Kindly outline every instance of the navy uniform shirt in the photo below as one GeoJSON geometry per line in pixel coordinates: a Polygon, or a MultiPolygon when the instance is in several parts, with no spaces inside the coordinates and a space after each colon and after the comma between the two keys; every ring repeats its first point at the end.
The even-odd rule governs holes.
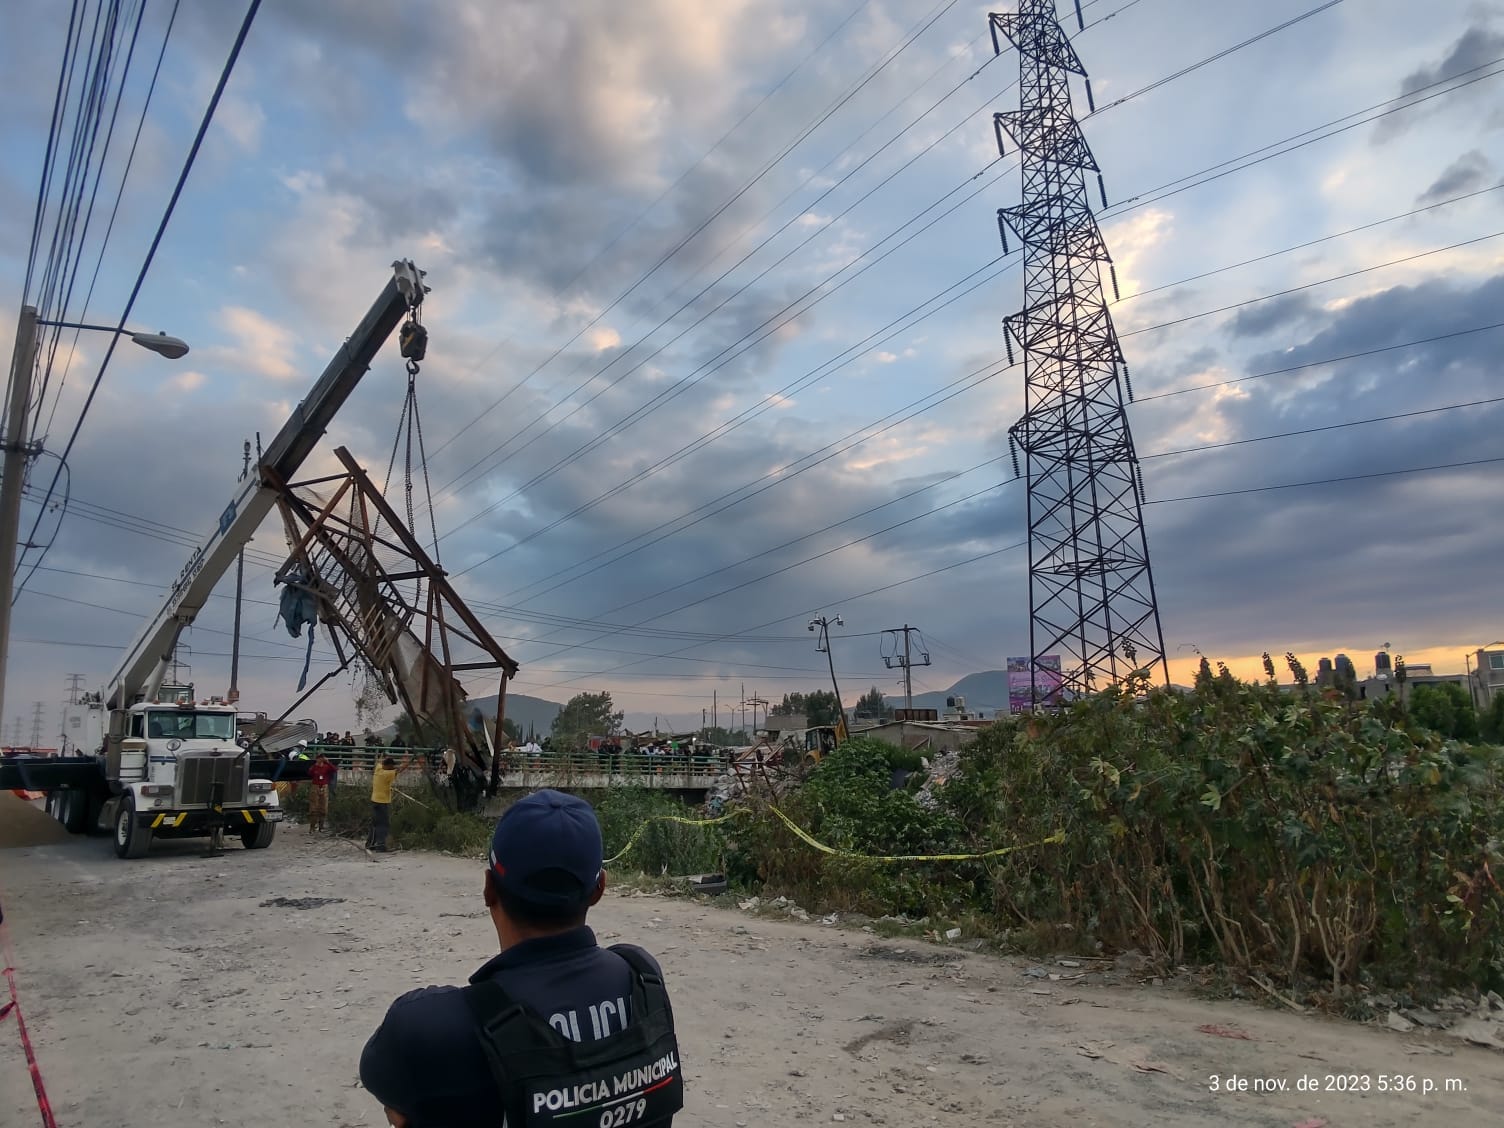
{"type": "MultiPolygon", "coordinates": [[[[426,987],[398,997],[364,1048],[360,1063],[360,1079],[365,1088],[384,1105],[406,1115],[411,1128],[496,1128],[501,1122],[500,1096],[493,1082],[474,1021],[458,987],[426,987]]],[[[471,984],[493,978],[514,1000],[533,1009],[566,1038],[587,1043],[620,1032],[629,1023],[633,973],[622,957],[598,946],[593,930],[584,925],[556,935],[524,941],[491,959],[470,978],[471,984]]]]}

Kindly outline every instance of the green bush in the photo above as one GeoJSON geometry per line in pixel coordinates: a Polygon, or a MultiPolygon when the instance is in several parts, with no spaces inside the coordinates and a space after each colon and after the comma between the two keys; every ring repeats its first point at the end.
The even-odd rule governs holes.
{"type": "Polygon", "coordinates": [[[860,860],[870,856],[924,855],[959,851],[964,839],[964,826],[949,813],[922,808],[909,791],[891,787],[893,746],[868,738],[856,738],[822,759],[799,790],[781,800],[780,810],[822,844],[854,857],[832,857],[807,845],[764,805],[753,805],[751,817],[734,822],[728,834],[728,874],[740,884],[788,895],[811,908],[919,915],[951,911],[973,897],[977,866],[919,862],[885,863],[860,860]]]}
{"type": "Polygon", "coordinates": [[[1059,714],[994,724],[964,755],[962,773],[939,793],[975,841],[1035,840],[1063,828],[1066,844],[1011,855],[990,866],[991,912],[1020,926],[1062,925],[1121,948],[1138,947],[1170,963],[1207,959],[1236,969],[1271,971],[1293,985],[1325,982],[1333,999],[1362,981],[1500,984],[1504,979],[1504,898],[1495,879],[1504,875],[1504,781],[1499,750],[1458,744],[1341,700],[1218,679],[1187,695],[1160,690],[1139,701],[1113,692],[1077,704],[1059,714]]]}
{"type": "Polygon", "coordinates": [[[586,797],[592,801],[602,828],[605,856],[610,859],[624,849],[633,835],[641,828],[641,832],[630,852],[613,867],[616,872],[679,876],[720,871],[725,838],[720,826],[697,827],[663,820],[658,816],[702,817],[683,802],[661,791],[641,788],[620,787],[594,792],[586,797]]]}

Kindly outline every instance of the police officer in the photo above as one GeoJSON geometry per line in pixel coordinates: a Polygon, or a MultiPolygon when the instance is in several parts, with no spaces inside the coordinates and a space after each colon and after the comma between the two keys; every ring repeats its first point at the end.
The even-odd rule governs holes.
{"type": "Polygon", "coordinates": [[[543,789],[518,801],[502,815],[493,833],[483,893],[502,951],[471,976],[468,987],[429,987],[398,997],[362,1051],[360,1079],[398,1128],[500,1128],[520,1128],[670,1125],[683,1103],[683,1086],[671,1012],[658,963],[643,950],[624,944],[602,949],[584,921],[605,890],[601,833],[593,808],[583,799],[543,789]]]}

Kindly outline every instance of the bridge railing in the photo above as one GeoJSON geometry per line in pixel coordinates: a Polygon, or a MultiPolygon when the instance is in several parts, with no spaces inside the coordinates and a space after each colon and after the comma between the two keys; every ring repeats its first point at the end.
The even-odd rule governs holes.
{"type": "MultiPolygon", "coordinates": [[[[730,769],[730,755],[720,749],[698,748],[653,754],[641,749],[624,749],[617,752],[582,751],[527,753],[521,749],[501,750],[501,771],[504,776],[550,777],[564,779],[585,776],[647,777],[660,775],[717,776],[730,769]]],[[[310,758],[321,751],[342,772],[369,774],[379,762],[389,756],[401,764],[410,757],[423,762],[409,766],[409,771],[422,771],[423,765],[436,769],[442,768],[444,750],[395,748],[379,746],[317,745],[309,744],[307,751],[310,758]]]]}

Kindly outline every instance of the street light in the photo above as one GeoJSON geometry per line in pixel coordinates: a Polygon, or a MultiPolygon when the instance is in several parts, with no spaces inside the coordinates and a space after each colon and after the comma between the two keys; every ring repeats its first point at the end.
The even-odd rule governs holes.
{"type": "Polygon", "coordinates": [[[189,345],[179,338],[170,336],[164,332],[150,333],[114,327],[81,323],[36,319],[35,325],[106,332],[127,336],[137,345],[171,360],[179,359],[190,351],[189,345]]]}
{"type": "Polygon", "coordinates": [[[188,353],[190,347],[181,339],[161,333],[152,334],[115,327],[41,319],[35,306],[25,305],[21,310],[15,341],[10,379],[10,395],[3,449],[3,477],[0,481],[0,713],[2,717],[7,666],[16,553],[19,531],[20,507],[27,460],[38,451],[25,441],[25,428],[30,409],[31,377],[36,364],[38,326],[107,332],[117,336],[129,336],[134,343],[168,359],[178,359],[188,353]]]}

